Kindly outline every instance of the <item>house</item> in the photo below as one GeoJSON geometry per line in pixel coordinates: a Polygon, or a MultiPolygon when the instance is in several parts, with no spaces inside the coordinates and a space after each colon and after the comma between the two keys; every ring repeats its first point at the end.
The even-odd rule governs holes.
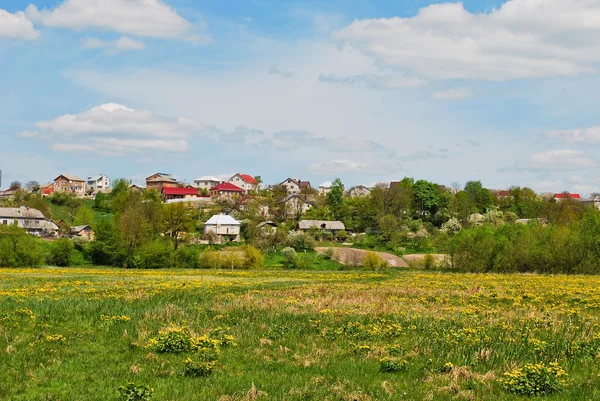
{"type": "Polygon", "coordinates": [[[273,232],[276,231],[277,225],[277,224],[272,221],[264,221],[256,225],[257,228],[262,230],[263,231],[273,232]]]}
{"type": "Polygon", "coordinates": [[[293,178],[289,178],[278,184],[286,189],[288,194],[298,194],[302,192],[302,190],[311,189],[311,185],[309,181],[303,181],[299,179],[293,178]]]}
{"type": "Polygon", "coordinates": [[[351,197],[352,198],[369,196],[371,191],[370,189],[365,186],[361,185],[360,185],[353,187],[349,190],[348,191],[347,196],[351,197]]]}
{"type": "Polygon", "coordinates": [[[146,178],[146,190],[154,189],[161,193],[163,188],[167,187],[172,188],[179,186],[178,182],[172,174],[160,173],[156,173],[146,178]]]}
{"type": "Polygon", "coordinates": [[[332,221],[310,220],[302,220],[297,224],[297,229],[303,231],[307,231],[313,229],[324,231],[328,231],[334,233],[345,230],[344,224],[340,221],[332,221]]]}
{"type": "Polygon", "coordinates": [[[1,189],[0,192],[0,199],[11,199],[14,195],[16,191],[17,190],[8,189],[3,191],[1,189]]]}
{"type": "Polygon", "coordinates": [[[226,182],[228,183],[222,183],[210,189],[210,197],[217,197],[221,196],[226,197],[240,196],[244,194],[244,190],[241,188],[233,184],[226,182]]]}
{"type": "Polygon", "coordinates": [[[223,181],[213,176],[204,176],[194,180],[194,187],[198,188],[199,189],[204,189],[209,190],[214,187],[218,185],[223,181]]]}
{"type": "Polygon", "coordinates": [[[259,190],[260,185],[258,181],[253,177],[247,174],[237,173],[228,180],[228,183],[233,184],[237,186],[243,190],[246,194],[251,191],[255,191],[259,190]]]}
{"type": "Polygon", "coordinates": [[[94,238],[94,232],[92,228],[88,225],[79,225],[77,226],[72,226],[70,229],[70,236],[73,237],[79,237],[84,238],[88,240],[93,240],[94,238]]]}
{"type": "Polygon", "coordinates": [[[169,200],[176,199],[197,198],[198,196],[198,189],[191,187],[184,188],[176,187],[164,187],[161,192],[164,203],[169,200]]]}
{"type": "Polygon", "coordinates": [[[213,215],[206,223],[205,221],[204,230],[205,234],[212,232],[216,234],[220,243],[227,242],[240,241],[240,231],[241,223],[229,215],[221,215],[213,215]]]}
{"type": "Polygon", "coordinates": [[[574,200],[579,201],[582,197],[578,194],[571,194],[567,192],[563,192],[565,193],[557,193],[553,195],[553,199],[557,201],[557,202],[567,200],[574,200]]]}
{"type": "Polygon", "coordinates": [[[101,174],[94,176],[89,176],[86,183],[86,192],[89,194],[95,194],[99,192],[108,192],[110,189],[110,180],[108,176],[101,174]]]}
{"type": "Polygon", "coordinates": [[[72,175],[62,174],[57,177],[54,181],[54,192],[64,192],[76,195],[81,197],[85,196],[86,192],[86,184],[85,180],[77,176],[72,175]]]}
{"type": "Polygon", "coordinates": [[[50,182],[39,187],[39,191],[43,197],[45,197],[51,195],[55,192],[54,186],[54,182],[50,182]]]}
{"type": "Polygon", "coordinates": [[[0,208],[0,225],[11,225],[16,224],[31,234],[49,236],[55,236],[58,232],[59,226],[51,220],[45,218],[45,216],[38,210],[22,206],[19,208],[0,208]]]}
{"type": "Polygon", "coordinates": [[[329,181],[322,183],[318,188],[318,193],[321,195],[325,195],[331,191],[332,182],[330,181],[329,181]]]}
{"type": "Polygon", "coordinates": [[[297,194],[290,194],[279,203],[285,204],[286,213],[288,216],[293,217],[299,216],[311,209],[314,205],[313,203],[308,201],[303,197],[297,194]]]}

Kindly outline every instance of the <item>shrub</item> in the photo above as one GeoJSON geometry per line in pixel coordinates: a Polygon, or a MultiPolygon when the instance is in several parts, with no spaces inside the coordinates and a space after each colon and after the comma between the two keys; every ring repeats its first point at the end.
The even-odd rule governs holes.
{"type": "Polygon", "coordinates": [[[189,358],[184,361],[184,375],[194,377],[202,377],[210,375],[212,372],[216,363],[217,362],[211,361],[204,361],[196,362],[189,358]]]}
{"type": "Polygon", "coordinates": [[[341,231],[337,232],[336,236],[339,241],[344,242],[346,241],[348,237],[348,233],[344,230],[339,230],[341,231]]]}
{"type": "Polygon", "coordinates": [[[311,250],[315,248],[316,242],[313,237],[306,233],[301,231],[296,232],[290,232],[287,237],[285,243],[286,247],[290,247],[295,249],[296,251],[300,251],[311,250]]]}
{"type": "Polygon", "coordinates": [[[543,363],[533,364],[526,364],[524,367],[515,369],[509,372],[505,372],[503,377],[500,382],[504,389],[508,391],[516,394],[532,396],[537,395],[544,395],[556,392],[562,389],[566,383],[565,379],[567,375],[565,371],[555,362],[548,365],[543,363]]]}
{"type": "Polygon", "coordinates": [[[363,259],[363,265],[366,269],[373,270],[380,270],[384,269],[388,267],[388,263],[377,254],[377,253],[368,251],[363,259]]]}
{"type": "Polygon", "coordinates": [[[380,366],[379,371],[383,373],[391,373],[398,372],[404,370],[408,367],[408,362],[405,360],[396,359],[392,358],[384,358],[380,360],[380,366]]]}
{"type": "Polygon", "coordinates": [[[264,255],[257,249],[251,246],[245,246],[243,249],[244,254],[243,269],[258,269],[264,267],[264,255]]]}
{"type": "Polygon", "coordinates": [[[429,269],[435,267],[435,260],[432,254],[426,254],[423,259],[423,267],[429,269]]]}
{"type": "Polygon", "coordinates": [[[51,245],[49,254],[48,259],[48,263],[52,265],[64,267],[70,266],[73,256],[74,246],[73,242],[69,239],[64,238],[56,241],[51,245]]]}
{"type": "Polygon", "coordinates": [[[291,247],[285,247],[281,252],[282,255],[284,259],[284,267],[293,267],[295,261],[297,257],[297,254],[295,250],[291,247]]]}
{"type": "Polygon", "coordinates": [[[189,245],[184,245],[178,247],[175,251],[172,256],[172,266],[176,268],[200,268],[200,252],[197,246],[189,245]]]}
{"type": "Polygon", "coordinates": [[[162,239],[156,239],[146,243],[141,246],[135,251],[133,260],[131,264],[134,268],[150,269],[161,268],[167,268],[171,267],[171,255],[173,251],[173,247],[172,242],[162,239]]]}
{"type": "Polygon", "coordinates": [[[33,267],[38,266],[44,261],[44,253],[38,241],[32,236],[26,233],[26,231],[13,224],[14,225],[0,225],[0,267],[33,267]]]}
{"type": "Polygon", "coordinates": [[[155,390],[144,385],[137,385],[131,382],[124,386],[119,387],[120,401],[145,401],[150,400],[155,390]]]}

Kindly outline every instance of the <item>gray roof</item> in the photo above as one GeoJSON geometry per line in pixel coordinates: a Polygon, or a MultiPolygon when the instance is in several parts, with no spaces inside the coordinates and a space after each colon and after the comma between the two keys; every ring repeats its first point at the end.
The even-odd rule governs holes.
{"type": "Polygon", "coordinates": [[[87,228],[92,228],[88,225],[79,225],[77,226],[72,226],[71,228],[71,232],[78,233],[86,229],[87,228]]]}
{"type": "Polygon", "coordinates": [[[232,217],[228,215],[214,215],[204,224],[209,225],[240,225],[241,223],[232,217]]]}
{"type": "Polygon", "coordinates": [[[25,207],[19,208],[0,208],[0,218],[18,218],[39,219],[45,219],[45,216],[39,210],[25,207]]]}
{"type": "Polygon", "coordinates": [[[271,221],[266,221],[259,223],[257,226],[257,228],[261,228],[268,225],[268,226],[277,227],[277,224],[271,221]]]}
{"type": "Polygon", "coordinates": [[[298,198],[303,202],[312,204],[312,202],[308,201],[303,197],[297,194],[291,194],[289,195],[288,195],[282,200],[278,203],[285,203],[294,198],[298,198]]]}
{"type": "Polygon", "coordinates": [[[332,221],[310,220],[303,220],[298,223],[298,228],[301,230],[306,230],[312,228],[320,229],[335,230],[345,230],[344,224],[340,221],[332,221]]]}
{"type": "Polygon", "coordinates": [[[67,180],[72,181],[85,181],[85,180],[75,175],[64,174],[60,174],[55,180],[61,177],[61,176],[66,178],[67,180]]]}
{"type": "Polygon", "coordinates": [[[173,178],[164,176],[160,176],[162,177],[159,177],[151,179],[147,179],[146,182],[170,182],[177,183],[177,180],[173,178]]]}

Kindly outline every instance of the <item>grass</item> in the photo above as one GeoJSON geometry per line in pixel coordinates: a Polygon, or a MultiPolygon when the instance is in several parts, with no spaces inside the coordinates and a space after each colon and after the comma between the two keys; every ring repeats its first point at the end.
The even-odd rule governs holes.
{"type": "Polygon", "coordinates": [[[505,390],[499,379],[507,372],[526,364],[557,362],[568,374],[565,388],[553,394],[535,398],[542,400],[600,400],[600,336],[600,276],[485,275],[406,271],[378,273],[360,272],[249,271],[196,271],[188,270],[142,271],[96,268],[0,269],[0,400],[118,400],[118,387],[131,382],[156,389],[152,400],[332,400],[511,400],[528,399],[505,390]],[[147,345],[166,330],[185,333],[191,338],[216,339],[220,334],[231,335],[237,345],[219,345],[213,372],[205,377],[183,376],[187,358],[200,362],[204,354],[195,349],[176,354],[158,352],[147,345]]]}
{"type": "MultiPolygon", "coordinates": [[[[320,257],[318,253],[313,251],[305,252],[299,252],[297,254],[299,259],[300,259],[312,270],[327,270],[331,271],[336,270],[344,270],[346,267],[334,260],[320,257]]],[[[269,253],[265,255],[265,261],[264,266],[267,268],[279,268],[284,267],[284,259],[280,252],[275,253],[269,253]]]]}

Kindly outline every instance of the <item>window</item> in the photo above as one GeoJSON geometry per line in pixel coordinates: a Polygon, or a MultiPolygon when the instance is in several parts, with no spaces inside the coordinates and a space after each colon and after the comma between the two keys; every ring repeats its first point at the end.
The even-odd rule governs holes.
{"type": "Polygon", "coordinates": [[[8,225],[8,220],[3,220],[3,225],[8,225]]]}

